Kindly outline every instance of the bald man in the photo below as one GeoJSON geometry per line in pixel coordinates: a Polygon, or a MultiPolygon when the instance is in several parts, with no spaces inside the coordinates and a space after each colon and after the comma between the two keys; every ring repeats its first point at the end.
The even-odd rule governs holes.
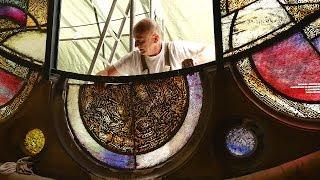
{"type": "Polygon", "coordinates": [[[135,47],[138,48],[124,56],[119,61],[112,65],[108,68],[100,72],[96,75],[108,76],[123,75],[137,75],[155,73],[164,72],[172,70],[181,69],[182,67],[182,62],[186,59],[192,59],[194,64],[197,65],[212,61],[215,59],[214,49],[213,45],[205,46],[204,45],[190,42],[179,41],[167,42],[168,43],[163,42],[161,35],[161,31],[157,23],[151,19],[147,18],[140,21],[135,25],[133,30],[133,34],[135,41],[135,47]]]}

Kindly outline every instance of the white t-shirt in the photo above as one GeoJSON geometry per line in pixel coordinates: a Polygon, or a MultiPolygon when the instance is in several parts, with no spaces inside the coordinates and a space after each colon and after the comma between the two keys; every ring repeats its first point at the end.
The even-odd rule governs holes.
{"type": "MultiPolygon", "coordinates": [[[[165,72],[170,70],[174,70],[181,69],[183,60],[188,59],[193,59],[194,65],[197,65],[216,60],[215,59],[215,50],[213,45],[206,46],[202,44],[184,41],[175,41],[171,42],[168,42],[169,58],[170,66],[165,66],[165,43],[162,43],[162,47],[161,51],[158,55],[154,56],[145,56],[146,63],[148,67],[150,74],[153,73],[165,72]]],[[[119,61],[113,65],[118,72],[122,75],[135,75],[146,74],[149,72],[143,70],[143,68],[141,60],[141,56],[139,50],[135,50],[122,57],[119,61]]]]}

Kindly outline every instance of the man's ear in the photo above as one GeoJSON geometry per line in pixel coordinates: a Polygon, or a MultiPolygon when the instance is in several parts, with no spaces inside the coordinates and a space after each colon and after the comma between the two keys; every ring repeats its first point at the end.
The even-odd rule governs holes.
{"type": "Polygon", "coordinates": [[[156,43],[160,40],[160,36],[157,34],[153,34],[153,42],[156,43]]]}

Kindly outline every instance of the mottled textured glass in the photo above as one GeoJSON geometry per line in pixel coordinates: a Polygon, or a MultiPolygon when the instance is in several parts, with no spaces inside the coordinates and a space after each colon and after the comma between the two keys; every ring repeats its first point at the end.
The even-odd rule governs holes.
{"type": "Polygon", "coordinates": [[[1,78],[0,87],[0,122],[4,121],[13,115],[27,98],[35,85],[39,80],[39,73],[27,67],[20,65],[20,63],[18,62],[29,61],[36,64],[42,64],[45,58],[46,44],[47,8],[48,4],[46,0],[0,0],[0,80],[1,78]],[[7,56],[14,57],[15,62],[10,59],[6,59],[7,56]]]}
{"type": "Polygon", "coordinates": [[[94,85],[82,86],[79,93],[80,105],[80,114],[83,120],[85,126],[95,139],[103,146],[109,150],[114,152],[135,155],[149,152],[161,146],[171,138],[178,130],[181,126],[185,118],[188,102],[188,91],[186,79],[182,76],[140,84],[140,83],[113,85],[108,85],[102,89],[94,85]]]}
{"type": "Polygon", "coordinates": [[[22,104],[28,97],[31,91],[36,84],[37,83],[39,82],[40,78],[39,73],[34,71],[30,71],[30,73],[26,80],[24,81],[24,85],[23,87],[19,89],[19,92],[15,94],[15,96],[6,103],[5,106],[0,106],[0,123],[4,121],[14,114],[19,108],[22,104]]]}
{"type": "Polygon", "coordinates": [[[289,13],[294,19],[297,23],[298,22],[302,20],[309,15],[310,15],[316,12],[320,9],[320,5],[319,2],[316,4],[302,4],[292,5],[285,6],[285,7],[289,13]]]}
{"type": "Polygon", "coordinates": [[[251,64],[249,58],[245,58],[237,63],[238,70],[242,76],[244,81],[252,92],[263,102],[268,106],[279,112],[295,117],[305,118],[312,119],[316,121],[320,118],[320,104],[314,104],[302,103],[290,100],[280,95],[273,90],[270,89],[260,78],[256,73],[251,64]]]}
{"type": "Polygon", "coordinates": [[[302,34],[298,33],[293,35],[287,39],[280,42],[274,45],[264,49],[252,55],[253,62],[257,71],[262,78],[262,79],[279,92],[286,96],[297,100],[312,101],[320,101],[320,56],[307,40],[306,40],[302,34]]]}
{"type": "Polygon", "coordinates": [[[44,147],[45,145],[45,137],[43,133],[40,129],[34,129],[32,130],[31,130],[26,134],[24,142],[24,147],[28,155],[34,156],[40,153],[44,147]]]}
{"type": "Polygon", "coordinates": [[[0,80],[1,78],[0,85],[0,107],[7,103],[10,100],[14,97],[14,95],[18,93],[18,92],[22,87],[24,82],[23,79],[20,78],[5,71],[1,69],[0,70],[0,80]]]}
{"type": "Polygon", "coordinates": [[[304,32],[305,32],[308,38],[308,39],[312,39],[316,38],[320,36],[320,18],[317,19],[317,20],[311,23],[309,24],[311,25],[309,25],[304,28],[304,32]]]}
{"type": "Polygon", "coordinates": [[[231,129],[227,134],[225,139],[225,143],[228,150],[231,154],[238,157],[242,157],[251,155],[255,150],[258,144],[256,136],[252,131],[247,129],[244,127],[238,127],[231,129]]]}
{"type": "Polygon", "coordinates": [[[198,122],[202,105],[202,90],[201,81],[198,73],[184,77],[175,77],[162,80],[151,81],[146,83],[135,83],[116,85],[106,85],[101,91],[90,85],[78,86],[80,85],[69,85],[66,104],[70,126],[79,142],[81,146],[92,156],[100,162],[115,168],[126,169],[141,169],[155,166],[167,160],[181,149],[187,142],[190,138],[198,122]],[[96,109],[93,116],[88,112],[81,115],[83,108],[94,108],[96,109]],[[98,128],[101,134],[94,133],[96,124],[98,128]],[[107,90],[114,93],[101,95],[97,92],[106,93],[107,90]],[[85,118],[92,126],[85,125],[85,118]],[[179,118],[184,118],[179,126],[179,118]],[[83,99],[92,103],[81,102],[83,99]],[[95,96],[100,96],[97,102],[95,96]],[[168,87],[170,84],[177,87],[168,87]],[[125,97],[126,102],[120,99],[125,97]],[[112,91],[113,87],[118,92],[112,91]],[[142,131],[136,131],[142,127],[142,131]],[[181,113],[186,115],[181,117],[181,113]],[[103,130],[108,130],[105,134],[103,130]],[[144,121],[148,119],[153,121],[144,121]],[[109,144],[100,142],[109,142],[109,144]]]}
{"type": "Polygon", "coordinates": [[[2,22],[0,25],[0,50],[15,56],[22,61],[29,61],[39,65],[43,64],[45,58],[46,44],[46,37],[47,15],[48,4],[46,0],[38,1],[40,0],[2,0],[0,3],[0,22],[2,22]]]}
{"type": "Polygon", "coordinates": [[[318,52],[320,52],[320,37],[316,38],[313,42],[314,46],[317,48],[318,52]]]}
{"type": "MultiPolygon", "coordinates": [[[[318,12],[320,8],[320,3],[313,1],[280,1],[276,0],[238,1],[230,1],[222,1],[224,9],[222,9],[223,16],[221,20],[222,26],[222,33],[224,57],[231,56],[252,48],[260,44],[277,36],[295,25],[309,16],[318,12]],[[231,12],[228,14],[228,9],[231,12]]],[[[307,36],[314,36],[320,28],[315,24],[313,24],[306,30],[307,36]]]]}
{"type": "Polygon", "coordinates": [[[80,86],[76,85],[69,85],[68,90],[66,105],[68,112],[68,118],[70,125],[70,127],[74,133],[75,137],[77,138],[80,143],[79,145],[84,148],[85,148],[88,153],[100,162],[104,163],[112,167],[116,168],[131,169],[135,169],[135,160],[134,156],[130,155],[124,155],[112,152],[108,150],[99,144],[90,134],[85,127],[81,118],[79,110],[79,94],[80,86]]]}
{"type": "Polygon", "coordinates": [[[228,11],[230,12],[246,7],[244,6],[248,6],[251,3],[257,1],[255,0],[228,0],[228,11]]]}

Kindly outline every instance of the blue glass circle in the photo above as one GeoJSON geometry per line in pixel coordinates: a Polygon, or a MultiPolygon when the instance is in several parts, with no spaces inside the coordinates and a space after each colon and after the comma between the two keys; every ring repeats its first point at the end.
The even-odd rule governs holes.
{"type": "Polygon", "coordinates": [[[248,156],[254,152],[257,146],[257,139],[254,133],[251,131],[243,127],[237,127],[232,129],[227,133],[226,140],[226,146],[228,150],[232,155],[240,157],[243,156],[248,156]]]}

